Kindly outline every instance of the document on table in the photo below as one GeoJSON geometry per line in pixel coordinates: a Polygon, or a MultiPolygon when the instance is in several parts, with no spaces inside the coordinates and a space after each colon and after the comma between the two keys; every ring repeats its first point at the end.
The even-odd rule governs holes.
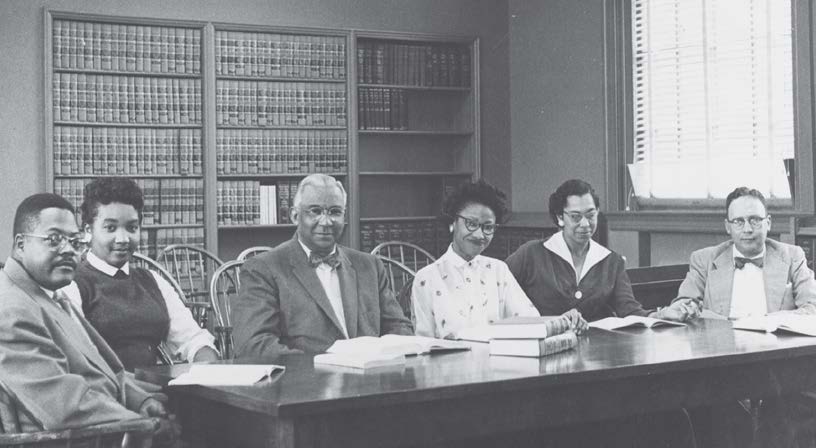
{"type": "Polygon", "coordinates": [[[189,371],[172,380],[168,384],[169,386],[188,385],[234,386],[247,385],[253,385],[277,372],[282,372],[285,368],[279,365],[227,364],[195,364],[190,367],[189,371]]]}

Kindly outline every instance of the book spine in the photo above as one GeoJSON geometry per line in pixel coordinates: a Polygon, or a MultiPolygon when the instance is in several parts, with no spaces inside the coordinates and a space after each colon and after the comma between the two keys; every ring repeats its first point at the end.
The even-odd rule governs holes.
{"type": "Polygon", "coordinates": [[[572,331],[568,331],[557,335],[540,340],[540,355],[545,356],[568,350],[576,347],[578,342],[576,334],[572,331]]]}

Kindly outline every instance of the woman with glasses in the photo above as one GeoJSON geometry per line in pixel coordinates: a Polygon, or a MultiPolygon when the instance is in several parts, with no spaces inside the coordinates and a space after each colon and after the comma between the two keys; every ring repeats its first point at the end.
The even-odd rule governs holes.
{"type": "MultiPolygon", "coordinates": [[[[496,320],[513,316],[539,316],[538,312],[514,278],[503,261],[481,255],[490,243],[498,226],[507,212],[504,202],[505,194],[482,180],[475,183],[464,183],[444,201],[442,216],[452,234],[452,242],[447,251],[436,261],[420,270],[413,281],[412,292],[412,304],[415,317],[415,330],[417,335],[441,338],[455,338],[460,330],[489,323],[496,320]]],[[[575,328],[580,332],[586,328],[586,324],[577,313],[568,313],[575,328]]]]}
{"type": "Polygon", "coordinates": [[[671,320],[683,321],[695,316],[698,308],[689,300],[676,301],[671,306],[654,311],[644,310],[639,302],[635,300],[622,257],[592,240],[598,224],[599,199],[591,185],[581,180],[573,179],[562,183],[549,198],[549,214],[561,230],[545,241],[535,240],[524,244],[507,259],[507,264],[524,291],[543,315],[559,314],[571,309],[577,309],[588,322],[615,315],[621,317],[633,314],[671,320]]]}
{"type": "Polygon", "coordinates": [[[81,211],[85,232],[90,236],[90,250],[77,268],[74,282],[63,289],[75,306],[99,332],[120,358],[126,370],[132,371],[137,367],[156,365],[159,358],[158,346],[164,341],[171,352],[191,362],[218,360],[218,355],[213,344],[214,338],[209,332],[199,327],[170,284],[156,273],[129,264],[131,255],[138,247],[141,235],[141,221],[144,202],[141,190],[133,180],[119,177],[96,178],[85,187],[81,211]]]}

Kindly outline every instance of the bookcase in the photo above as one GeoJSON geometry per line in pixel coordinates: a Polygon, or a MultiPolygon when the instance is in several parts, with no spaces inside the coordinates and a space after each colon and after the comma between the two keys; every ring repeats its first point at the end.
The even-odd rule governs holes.
{"type": "Polygon", "coordinates": [[[422,36],[392,33],[359,32],[354,35],[356,46],[357,137],[359,169],[360,238],[362,250],[369,250],[383,241],[396,240],[412,242],[438,256],[445,251],[449,242],[449,232],[436,221],[444,197],[460,183],[480,176],[478,93],[479,89],[478,64],[478,41],[473,39],[456,39],[440,36],[422,36]]]}
{"type": "Polygon", "coordinates": [[[78,207],[82,200],[84,186],[95,177],[118,175],[132,177],[144,189],[145,197],[141,251],[154,257],[159,248],[174,243],[204,244],[204,211],[202,77],[202,24],[148,20],[116,19],[84,15],[56,13],[46,16],[46,150],[47,175],[53,191],[64,196],[78,207]]]}
{"type": "Polygon", "coordinates": [[[438,255],[446,249],[450,235],[436,221],[444,196],[460,183],[480,176],[478,39],[403,33],[278,27],[92,15],[45,10],[45,97],[46,175],[49,188],[79,205],[83,186],[95,177],[119,175],[133,177],[145,192],[142,253],[155,257],[157,250],[173,242],[202,245],[227,260],[251,245],[275,245],[292,237],[295,227],[288,218],[297,183],[309,173],[328,173],[342,181],[350,197],[343,243],[368,251],[380,242],[395,239],[413,242],[438,255]]]}

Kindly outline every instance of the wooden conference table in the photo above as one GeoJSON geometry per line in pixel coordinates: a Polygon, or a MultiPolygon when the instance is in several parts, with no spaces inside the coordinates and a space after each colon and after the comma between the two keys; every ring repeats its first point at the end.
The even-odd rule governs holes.
{"type": "MultiPolygon", "coordinates": [[[[582,336],[576,349],[540,359],[489,356],[486,345],[475,343],[471,351],[409,358],[406,367],[363,373],[314,366],[310,355],[283,356],[272,362],[285,365],[287,371],[257,385],[245,387],[217,387],[185,386],[168,388],[172,398],[177,401],[184,431],[196,435],[195,446],[307,447],[344,446],[420,445],[446,440],[600,420],[683,407],[691,408],[748,397],[770,397],[816,387],[816,338],[732,330],[729,321],[698,319],[683,327],[606,331],[594,329],[582,336]]],[[[187,370],[187,365],[158,367],[141,371],[136,376],[161,384],[187,370]]]]}

